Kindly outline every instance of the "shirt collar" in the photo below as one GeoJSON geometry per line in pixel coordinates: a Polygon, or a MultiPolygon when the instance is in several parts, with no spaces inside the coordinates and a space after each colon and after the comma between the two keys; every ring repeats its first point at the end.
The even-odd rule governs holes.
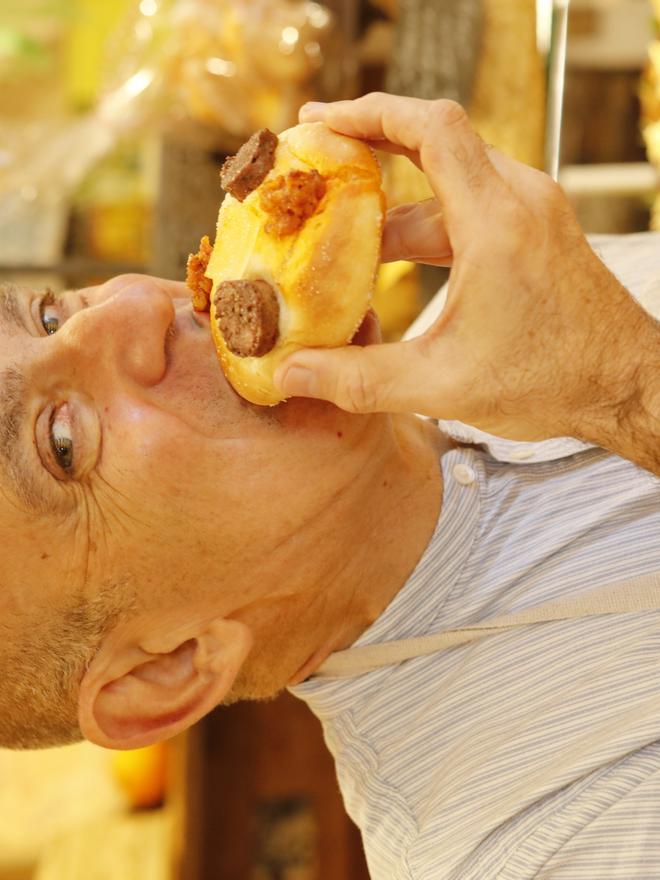
{"type": "MultiPolygon", "coordinates": [[[[477,530],[485,479],[481,456],[472,449],[456,448],[445,453],[441,460],[444,486],[441,512],[431,539],[413,572],[383,613],[354,643],[355,647],[423,635],[438,629],[444,602],[452,590],[467,562],[477,530]],[[472,476],[472,482],[465,482],[472,476]]],[[[349,708],[372,692],[373,687],[379,687],[391,672],[390,667],[350,679],[312,678],[290,689],[293,694],[308,703],[314,712],[322,718],[336,715],[349,708]]]]}
{"type": "Polygon", "coordinates": [[[537,442],[513,441],[493,435],[458,421],[441,421],[437,423],[442,431],[459,442],[478,445],[485,449],[492,458],[499,461],[511,463],[539,463],[568,457],[596,446],[568,437],[559,437],[537,442]]]}

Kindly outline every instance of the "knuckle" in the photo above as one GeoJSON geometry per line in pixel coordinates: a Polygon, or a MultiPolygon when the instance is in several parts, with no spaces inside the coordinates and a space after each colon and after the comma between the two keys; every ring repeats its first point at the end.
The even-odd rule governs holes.
{"type": "Polygon", "coordinates": [[[440,99],[432,102],[429,111],[429,117],[431,122],[436,126],[449,127],[466,122],[468,119],[467,113],[463,107],[457,102],[450,99],[440,99]]]}
{"type": "Polygon", "coordinates": [[[541,174],[539,180],[538,186],[540,196],[551,205],[562,205],[564,200],[564,195],[562,190],[558,183],[553,180],[548,174],[541,174]]]}
{"type": "Polygon", "coordinates": [[[103,285],[102,289],[109,294],[117,293],[130,287],[134,287],[138,285],[144,285],[151,280],[148,276],[137,273],[124,273],[111,279],[103,285]]]}
{"type": "Polygon", "coordinates": [[[114,278],[113,281],[120,285],[125,286],[136,283],[143,282],[147,276],[136,273],[122,273],[114,278]]]}
{"type": "Polygon", "coordinates": [[[366,104],[373,104],[378,105],[389,99],[390,96],[383,92],[379,91],[373,91],[375,92],[370,92],[363,96],[360,100],[366,104]]]}
{"type": "Polygon", "coordinates": [[[566,234],[574,225],[574,214],[568,199],[558,183],[547,175],[541,174],[536,187],[526,201],[527,214],[534,220],[534,225],[550,239],[557,235],[559,230],[566,234]]]}
{"type": "Polygon", "coordinates": [[[389,96],[382,92],[370,92],[358,98],[352,102],[354,106],[367,115],[379,114],[383,112],[388,103],[389,96]]]}
{"type": "Polygon", "coordinates": [[[341,408],[354,413],[361,413],[372,412],[376,410],[378,401],[377,389],[369,380],[362,369],[358,369],[351,372],[342,385],[337,402],[341,408]]]}

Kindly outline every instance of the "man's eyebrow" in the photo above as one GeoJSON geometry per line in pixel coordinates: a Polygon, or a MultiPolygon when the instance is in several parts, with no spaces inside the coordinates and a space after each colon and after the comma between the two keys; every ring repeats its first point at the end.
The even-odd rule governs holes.
{"type": "Polygon", "coordinates": [[[0,372],[0,460],[1,470],[5,473],[18,500],[34,513],[45,513],[52,505],[42,488],[34,477],[20,447],[20,439],[27,410],[26,405],[26,397],[28,390],[28,384],[24,375],[16,367],[11,366],[0,372]]]}
{"type": "Polygon", "coordinates": [[[0,318],[4,324],[18,328],[24,328],[25,326],[19,298],[19,290],[14,284],[4,283],[0,285],[0,318]]]}

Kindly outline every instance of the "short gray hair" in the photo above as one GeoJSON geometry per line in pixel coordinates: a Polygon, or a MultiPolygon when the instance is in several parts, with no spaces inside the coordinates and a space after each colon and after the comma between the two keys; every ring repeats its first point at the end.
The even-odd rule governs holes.
{"type": "Polygon", "coordinates": [[[0,747],[15,749],[36,749],[69,744],[83,739],[78,723],[78,698],[80,682],[104,637],[132,607],[132,596],[123,584],[103,588],[93,598],[78,599],[59,611],[55,619],[45,623],[34,620],[34,613],[12,614],[11,621],[0,621],[0,634],[7,635],[3,640],[11,649],[0,647],[0,666],[2,673],[0,684],[0,747]]]}

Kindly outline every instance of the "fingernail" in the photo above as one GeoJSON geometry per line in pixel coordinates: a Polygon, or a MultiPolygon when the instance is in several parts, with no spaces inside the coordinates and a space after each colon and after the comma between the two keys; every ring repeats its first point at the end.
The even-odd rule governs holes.
{"type": "Polygon", "coordinates": [[[274,378],[276,386],[287,396],[292,396],[313,397],[318,389],[315,375],[309,369],[299,366],[292,366],[281,371],[277,370],[274,378]]]}
{"type": "Polygon", "coordinates": [[[315,115],[323,112],[327,106],[327,104],[323,102],[307,102],[300,108],[299,116],[315,115]]]}

